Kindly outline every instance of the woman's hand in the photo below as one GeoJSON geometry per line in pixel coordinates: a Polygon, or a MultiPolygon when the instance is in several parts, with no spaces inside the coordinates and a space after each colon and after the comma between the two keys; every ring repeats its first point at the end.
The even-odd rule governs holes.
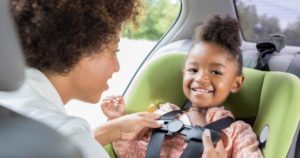
{"type": "Polygon", "coordinates": [[[111,120],[122,116],[125,115],[125,107],[124,98],[123,100],[122,96],[109,96],[105,98],[104,98],[101,104],[101,107],[102,111],[106,116],[109,120],[111,120]]]}
{"type": "Polygon", "coordinates": [[[225,149],[222,141],[219,141],[216,146],[215,148],[212,142],[210,131],[206,129],[202,137],[202,141],[203,143],[204,149],[203,153],[202,158],[227,158],[227,153],[225,149]]]}
{"type": "Polygon", "coordinates": [[[136,113],[124,116],[119,118],[120,130],[120,140],[134,140],[141,139],[147,131],[151,128],[157,128],[161,127],[162,123],[161,121],[157,121],[157,119],[161,116],[158,114],[146,112],[138,112],[140,113],[136,113]]]}
{"type": "Polygon", "coordinates": [[[95,133],[95,137],[98,142],[103,145],[105,145],[112,142],[112,141],[121,140],[137,140],[142,138],[149,128],[159,128],[164,123],[161,121],[157,121],[157,120],[160,116],[159,114],[146,112],[138,112],[140,113],[136,113],[123,116],[112,120],[106,123],[102,126],[96,129],[95,133]]]}

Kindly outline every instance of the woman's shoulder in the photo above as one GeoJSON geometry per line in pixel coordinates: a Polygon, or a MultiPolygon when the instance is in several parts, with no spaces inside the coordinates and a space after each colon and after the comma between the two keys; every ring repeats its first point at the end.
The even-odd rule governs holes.
{"type": "Polygon", "coordinates": [[[66,115],[61,121],[61,123],[58,127],[59,131],[68,135],[72,135],[80,132],[83,133],[85,133],[89,135],[93,135],[93,132],[91,127],[87,121],[83,119],[78,117],[66,115]]]}

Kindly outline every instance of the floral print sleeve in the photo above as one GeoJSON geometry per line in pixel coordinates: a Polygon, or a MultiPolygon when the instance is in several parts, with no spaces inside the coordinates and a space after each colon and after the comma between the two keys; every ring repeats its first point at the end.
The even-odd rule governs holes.
{"type": "MultiPolygon", "coordinates": [[[[252,129],[250,125],[242,121],[235,121],[235,122],[231,124],[231,126],[223,130],[223,131],[227,136],[227,144],[225,148],[228,154],[228,157],[235,158],[263,158],[261,151],[258,146],[259,146],[259,143],[255,134],[252,129]]],[[[210,108],[207,112],[206,117],[207,123],[213,122],[215,121],[229,116],[230,117],[234,118],[231,112],[227,110],[226,111],[223,107],[220,107],[216,108],[210,108]]]]}

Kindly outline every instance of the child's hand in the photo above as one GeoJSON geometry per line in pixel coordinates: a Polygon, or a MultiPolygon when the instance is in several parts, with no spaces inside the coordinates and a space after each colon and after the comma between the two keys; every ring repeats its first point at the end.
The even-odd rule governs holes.
{"type": "Polygon", "coordinates": [[[124,98],[123,100],[122,96],[109,96],[105,98],[104,98],[102,103],[101,104],[101,108],[103,112],[109,120],[117,118],[121,116],[125,115],[125,107],[124,98]]]}

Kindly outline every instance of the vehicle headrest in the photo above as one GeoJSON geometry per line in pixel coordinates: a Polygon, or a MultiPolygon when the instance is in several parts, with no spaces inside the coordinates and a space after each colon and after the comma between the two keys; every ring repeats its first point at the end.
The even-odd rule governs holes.
{"type": "Polygon", "coordinates": [[[22,50],[18,39],[14,24],[13,19],[10,14],[8,5],[8,1],[4,0],[5,1],[0,1],[0,91],[11,91],[15,90],[22,85],[22,84],[24,80],[24,70],[25,66],[24,61],[22,54],[22,50]]]}

